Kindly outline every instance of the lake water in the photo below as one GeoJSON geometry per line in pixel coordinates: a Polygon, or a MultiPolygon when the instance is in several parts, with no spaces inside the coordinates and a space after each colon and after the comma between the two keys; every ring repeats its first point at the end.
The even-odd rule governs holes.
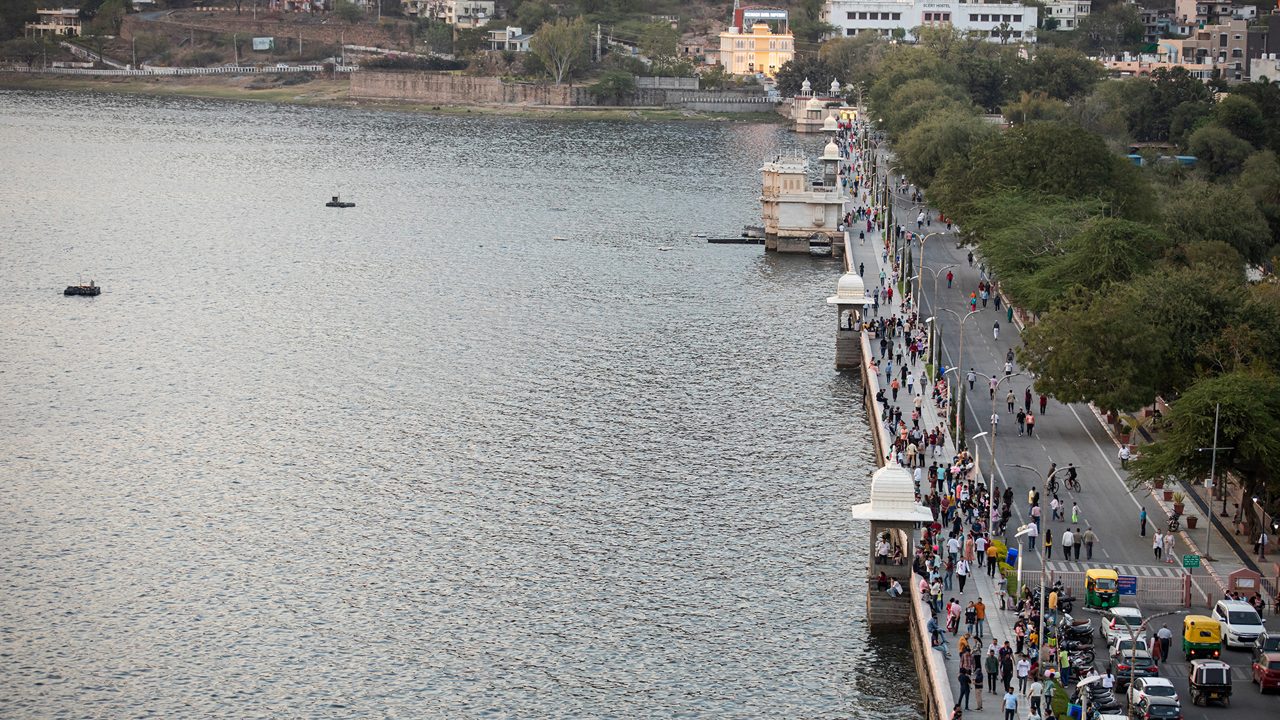
{"type": "Polygon", "coordinates": [[[849,504],[864,501],[873,460],[856,378],[832,371],[834,314],[824,303],[839,273],[830,259],[766,255],[760,246],[710,246],[690,233],[735,234],[758,218],[759,164],[781,148],[820,146],[771,125],[532,121],[118,96],[0,91],[0,483],[0,717],[747,717],[918,718],[918,695],[904,638],[870,636],[864,617],[866,529],[848,519],[849,504]],[[100,298],[63,298],[63,285],[92,279],[105,288],[100,298]],[[336,192],[358,204],[347,211],[322,206],[336,192]]]}

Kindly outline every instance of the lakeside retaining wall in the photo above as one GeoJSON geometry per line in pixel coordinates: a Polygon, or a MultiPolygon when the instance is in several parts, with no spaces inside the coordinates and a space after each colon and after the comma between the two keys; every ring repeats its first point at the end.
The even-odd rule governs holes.
{"type": "MultiPolygon", "coordinates": [[[[511,82],[495,77],[476,77],[444,72],[417,72],[361,70],[351,74],[351,95],[356,98],[407,101],[444,105],[511,105],[577,107],[592,107],[601,105],[585,85],[511,82]]],[[[604,104],[615,106],[680,108],[716,112],[768,112],[773,103],[763,96],[741,91],[706,91],[639,87],[633,97],[622,101],[610,100],[604,104]]]]}
{"type": "MultiPolygon", "coordinates": [[[[953,706],[953,695],[945,668],[932,648],[927,628],[929,617],[923,597],[913,574],[907,590],[912,604],[912,610],[909,615],[909,634],[924,712],[923,717],[929,720],[946,720],[953,706]]],[[[869,334],[860,330],[863,359],[859,364],[863,387],[864,406],[871,426],[877,466],[884,467],[892,445],[892,441],[881,419],[875,398],[879,388],[878,376],[868,372],[869,359],[873,358],[869,334]]],[[[846,231],[844,237],[844,272],[855,272],[850,234],[846,231]]]]}

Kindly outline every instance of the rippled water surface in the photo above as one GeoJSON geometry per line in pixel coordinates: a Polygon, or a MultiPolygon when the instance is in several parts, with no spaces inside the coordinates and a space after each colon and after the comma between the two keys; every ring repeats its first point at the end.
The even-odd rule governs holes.
{"type": "Polygon", "coordinates": [[[566,123],[123,97],[0,91],[0,483],[0,715],[7,717],[919,717],[914,679],[902,638],[869,636],[864,619],[865,530],[848,520],[848,505],[865,499],[870,453],[855,380],[832,371],[834,317],[823,303],[838,275],[830,260],[765,255],[759,246],[710,246],[690,233],[733,234],[757,217],[758,164],[773,151],[807,142],[770,125],[566,123]],[[93,278],[106,289],[99,298],[63,298],[63,285],[93,278]],[[322,201],[339,191],[356,209],[326,210],[322,201]]]}

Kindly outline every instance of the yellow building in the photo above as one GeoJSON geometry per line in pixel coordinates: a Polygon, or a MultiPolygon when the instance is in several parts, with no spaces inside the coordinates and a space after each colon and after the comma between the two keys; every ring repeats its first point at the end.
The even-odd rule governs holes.
{"type": "Polygon", "coordinates": [[[794,38],[790,32],[776,33],[766,23],[756,23],[747,34],[735,26],[720,34],[720,63],[732,75],[749,75],[760,73],[773,77],[781,66],[792,59],[794,55],[794,38]]]}

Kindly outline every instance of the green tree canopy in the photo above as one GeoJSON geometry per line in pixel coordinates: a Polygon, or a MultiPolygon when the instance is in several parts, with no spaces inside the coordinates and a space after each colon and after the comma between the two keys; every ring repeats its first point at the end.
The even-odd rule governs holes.
{"type": "Polygon", "coordinates": [[[900,167],[915,182],[924,187],[930,186],[938,170],[949,160],[965,158],[975,144],[995,135],[998,131],[994,126],[969,112],[953,109],[945,109],[933,112],[903,135],[896,145],[896,152],[900,167]]]}
{"type": "Polygon", "coordinates": [[[1208,477],[1213,455],[1199,450],[1214,445],[1215,410],[1218,416],[1217,447],[1228,449],[1217,452],[1216,470],[1219,480],[1230,473],[1252,494],[1273,496],[1280,491],[1276,468],[1280,462],[1280,379],[1275,374],[1237,371],[1198,381],[1172,404],[1167,419],[1167,428],[1131,465],[1130,477],[1134,482],[1173,476],[1188,480],[1198,480],[1208,477]]]}
{"type": "Polygon", "coordinates": [[[1150,190],[1136,168],[1126,159],[1111,152],[1099,137],[1075,125],[1056,122],[1038,122],[1020,126],[976,146],[968,161],[948,163],[939,173],[930,194],[948,216],[955,218],[963,225],[975,199],[985,194],[1008,190],[1037,194],[1061,196],[1070,199],[1097,199],[1105,203],[1113,214],[1131,219],[1150,218],[1152,201],[1150,190]]]}
{"type": "Polygon", "coordinates": [[[1142,141],[1162,141],[1170,139],[1170,126],[1176,108],[1185,103],[1199,104],[1206,111],[1211,107],[1212,94],[1208,87],[1184,68],[1178,67],[1172,69],[1158,68],[1151,73],[1151,82],[1144,87],[1130,118],[1130,129],[1135,139],[1142,141]]]}
{"type": "Polygon", "coordinates": [[[23,36],[26,22],[35,20],[37,3],[33,0],[0,0],[0,41],[23,36]]]}
{"type": "Polygon", "coordinates": [[[1245,161],[1254,150],[1247,141],[1241,139],[1222,126],[1215,123],[1211,123],[1202,127],[1191,135],[1188,141],[1188,151],[1197,158],[1197,167],[1203,171],[1208,178],[1217,179],[1236,174],[1242,170],[1245,161]]]}
{"type": "Polygon", "coordinates": [[[1171,194],[1166,204],[1164,226],[1170,238],[1176,243],[1183,244],[1206,241],[1219,241],[1231,246],[1246,260],[1256,263],[1264,259],[1266,251],[1272,244],[1271,232],[1265,218],[1253,198],[1236,187],[1206,183],[1201,181],[1188,181],[1171,194]]]}
{"type": "Polygon", "coordinates": [[[586,64],[590,57],[587,28],[582,18],[571,20],[562,18],[552,23],[546,23],[534,35],[530,42],[530,50],[542,61],[557,85],[561,84],[572,76],[573,72],[586,64]]]}
{"type": "Polygon", "coordinates": [[[1103,67],[1075,49],[1047,47],[1038,47],[1033,58],[1026,66],[1019,85],[1025,91],[1040,92],[1060,100],[1068,100],[1091,91],[1103,76],[1103,67]]]}
{"type": "Polygon", "coordinates": [[[1244,95],[1230,94],[1217,104],[1213,112],[1214,121],[1237,137],[1256,147],[1261,147],[1267,141],[1267,124],[1260,109],[1254,101],[1244,95]]]}
{"type": "Polygon", "coordinates": [[[799,55],[781,66],[774,77],[778,92],[784,97],[792,97],[799,94],[804,80],[809,80],[815,92],[823,91],[837,75],[837,71],[818,56],[808,55],[799,55]]]}

